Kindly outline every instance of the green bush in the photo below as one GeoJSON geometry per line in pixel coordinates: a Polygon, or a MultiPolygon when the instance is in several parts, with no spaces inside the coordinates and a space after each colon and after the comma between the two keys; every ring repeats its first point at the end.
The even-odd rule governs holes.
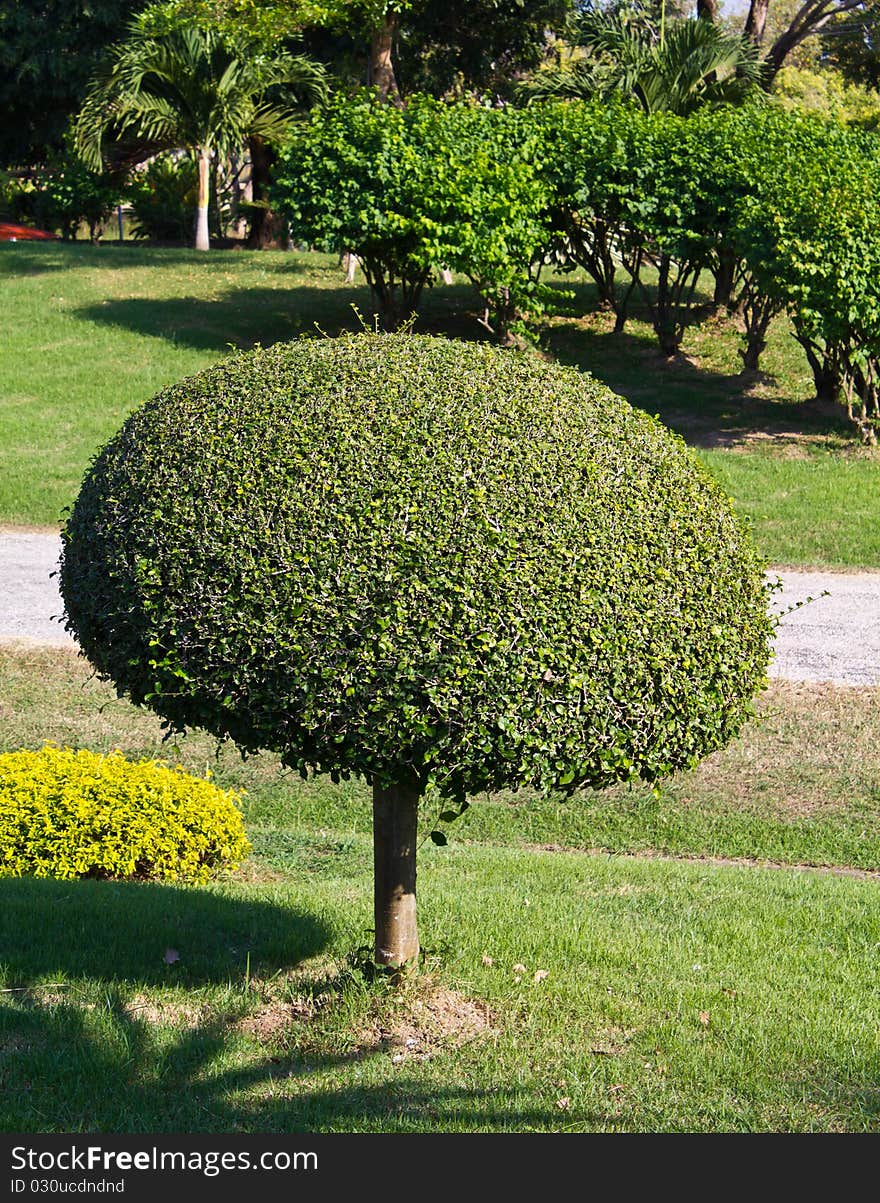
{"type": "Polygon", "coordinates": [[[391,780],[403,767],[450,797],[524,783],[539,788],[605,785],[637,775],[655,781],[725,743],[739,728],[765,672],[769,628],[761,566],[726,497],[676,437],[581,373],[480,346],[422,337],[362,336],[332,340],[306,340],[234,357],[165,391],[134,414],[91,466],[64,532],[61,583],[70,628],[99,672],[138,703],[148,703],[175,728],[193,725],[233,739],[244,749],[274,748],[291,767],[391,780]]]}
{"type": "Polygon", "coordinates": [[[364,91],[354,98],[334,96],[328,105],[313,111],[307,124],[297,129],[279,157],[273,201],[290,222],[293,238],[333,252],[353,251],[359,258],[387,329],[395,328],[416,310],[423,290],[442,266],[459,270],[472,280],[504,339],[522,313],[539,309],[548,299],[536,276],[549,241],[547,191],[541,178],[531,116],[515,110],[498,110],[472,102],[441,102],[425,96],[412,97],[404,110],[381,102],[375,95],[364,91]]]}
{"type": "Polygon", "coordinates": [[[356,253],[373,292],[384,324],[392,330],[416,310],[423,288],[432,281],[437,266],[434,243],[441,231],[442,190],[434,172],[438,156],[427,138],[410,136],[414,111],[384,104],[374,95],[365,91],[352,98],[336,95],[328,105],[314,109],[306,125],[294,130],[289,144],[281,151],[275,173],[273,203],[289,222],[292,240],[313,244],[321,250],[356,253]]]}
{"type": "Polygon", "coordinates": [[[565,267],[582,266],[596,283],[602,303],[616,310],[616,331],[623,331],[634,293],[649,313],[661,350],[670,357],[678,351],[687,325],[697,316],[702,298],[697,290],[702,272],[710,270],[716,275],[716,302],[728,303],[736,277],[736,254],[729,231],[737,201],[755,182],[746,178],[739,156],[746,146],[733,135],[753,126],[758,140],[762,123],[762,111],[702,109],[687,118],[668,112],[647,113],[631,106],[557,102],[532,105],[530,112],[542,130],[543,157],[553,197],[554,223],[561,236],[555,252],[565,267]],[[618,282],[621,267],[627,282],[618,282]]]}
{"type": "Polygon", "coordinates": [[[48,745],[39,751],[21,751],[0,755],[0,877],[32,876],[65,879],[84,877],[144,878],[205,881],[221,868],[234,869],[249,847],[236,804],[238,795],[155,761],[129,762],[117,751],[105,756],[48,745]]]}
{"type": "Polygon", "coordinates": [[[845,398],[851,419],[867,442],[876,439],[880,424],[880,208],[877,201],[880,144],[874,135],[830,119],[766,105],[698,112],[688,117],[574,102],[532,105],[529,111],[540,132],[542,171],[550,190],[555,257],[563,267],[582,266],[595,279],[602,301],[616,310],[618,331],[625,325],[630,295],[638,293],[649,312],[663,352],[673,355],[679,347],[687,324],[699,317],[701,273],[708,269],[715,275],[714,305],[737,311],[744,321],[744,367],[757,369],[771,319],[787,309],[809,362],[820,398],[845,398]],[[621,265],[630,279],[622,289],[616,280],[621,265]]]}
{"type": "Polygon", "coordinates": [[[442,185],[444,203],[448,206],[444,231],[446,243],[438,249],[439,259],[470,278],[486,308],[486,317],[503,342],[513,342],[513,332],[526,333],[526,321],[551,308],[560,291],[543,286],[540,277],[552,239],[550,193],[534,116],[528,111],[471,104],[445,105],[425,101],[423,121],[439,127],[434,142],[442,148],[433,170],[442,185]]]}
{"type": "Polygon", "coordinates": [[[134,221],[132,227],[133,236],[157,241],[187,243],[191,241],[197,207],[198,175],[196,163],[190,159],[176,159],[162,155],[150,163],[145,170],[134,173],[126,194],[133,210],[134,221]]]}
{"type": "Polygon", "coordinates": [[[86,167],[67,142],[65,148],[25,178],[8,178],[0,184],[0,205],[12,221],[60,233],[65,240],[75,240],[82,226],[87,227],[91,241],[98,243],[114,208],[124,192],[124,181],[121,175],[103,171],[95,172],[86,167]]]}
{"type": "Polygon", "coordinates": [[[785,66],[774,76],[772,93],[776,102],[785,109],[794,109],[833,118],[846,124],[876,131],[880,124],[880,94],[875,88],[863,83],[853,83],[837,70],[785,66]]]}

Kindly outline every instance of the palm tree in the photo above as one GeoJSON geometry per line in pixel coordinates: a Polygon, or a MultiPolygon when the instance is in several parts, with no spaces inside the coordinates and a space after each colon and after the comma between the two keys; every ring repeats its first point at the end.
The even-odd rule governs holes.
{"type": "Polygon", "coordinates": [[[326,89],[324,69],[309,59],[192,24],[156,34],[135,19],[126,41],[114,47],[106,67],[93,78],[75,125],[76,145],[86,164],[100,167],[105,141],[135,141],[126,154],[130,161],[142,160],[162,150],[185,149],[198,158],[199,182],[195,245],[199,250],[209,250],[208,215],[212,158],[229,155],[251,137],[271,141],[283,135],[294,115],[291,90],[312,100],[322,98],[326,89]]]}
{"type": "Polygon", "coordinates": [[[647,112],[666,111],[684,115],[705,104],[741,103],[759,81],[761,68],[756,47],[742,36],[729,33],[704,18],[681,20],[658,32],[648,20],[634,21],[621,13],[593,13],[583,20],[577,43],[588,53],[569,66],[541,71],[523,86],[524,95],[535,99],[608,97],[615,95],[633,96],[647,112]]]}

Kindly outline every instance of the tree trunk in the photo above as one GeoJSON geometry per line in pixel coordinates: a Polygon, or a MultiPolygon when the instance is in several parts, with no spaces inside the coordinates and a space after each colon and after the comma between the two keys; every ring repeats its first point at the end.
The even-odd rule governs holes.
{"type": "MultiPolygon", "coordinates": [[[[769,91],[774,78],[789,54],[808,37],[825,28],[833,18],[864,6],[861,0],[837,0],[833,3],[829,0],[805,0],[795,5],[788,27],[775,39],[763,62],[762,86],[769,91]]],[[[764,40],[767,16],[770,0],[750,0],[750,6],[744,32],[757,46],[761,46],[764,40]]]]}
{"type": "Polygon", "coordinates": [[[716,21],[718,13],[718,0],[697,0],[697,14],[698,18],[705,19],[713,23],[716,21]]]}
{"type": "Polygon", "coordinates": [[[766,348],[766,341],[760,334],[753,332],[748,332],[745,348],[740,351],[743,361],[743,374],[758,373],[761,356],[766,348]]]}
{"type": "Polygon", "coordinates": [[[671,258],[668,254],[662,253],[657,264],[658,276],[656,302],[652,312],[653,326],[659,345],[664,356],[668,358],[674,357],[679,352],[683,331],[676,320],[670,284],[671,258]]]}
{"type": "Polygon", "coordinates": [[[210,151],[200,147],[198,163],[199,171],[198,202],[195,235],[195,249],[207,251],[210,247],[208,216],[210,189],[211,165],[211,158],[210,151]]]}
{"type": "Polygon", "coordinates": [[[769,6],[769,0],[751,0],[750,7],[743,34],[758,46],[762,45],[769,6]]]}
{"type": "Polygon", "coordinates": [[[253,207],[249,212],[250,227],[246,245],[250,249],[264,249],[283,246],[286,242],[286,236],[282,220],[273,212],[268,203],[271,169],[274,162],[274,153],[269,145],[260,137],[252,137],[247,140],[251,165],[251,185],[253,207]]]}
{"type": "Polygon", "coordinates": [[[797,31],[789,30],[782,34],[773,44],[768,52],[765,60],[762,81],[765,90],[769,90],[775,76],[781,68],[786,58],[807,36],[818,31],[824,22],[797,31]]]}
{"type": "Polygon", "coordinates": [[[821,410],[832,412],[840,399],[843,386],[840,358],[833,343],[824,347],[815,344],[804,333],[799,333],[796,326],[795,337],[804,350],[813,375],[816,392],[814,406],[821,410]]]}
{"type": "Polygon", "coordinates": [[[375,959],[378,965],[399,969],[412,966],[418,961],[419,947],[416,916],[416,854],[418,809],[421,790],[413,780],[386,788],[373,784],[373,799],[375,959]]]}
{"type": "Polygon", "coordinates": [[[728,248],[722,248],[719,253],[718,267],[714,274],[714,283],[713,304],[716,309],[732,309],[733,303],[732,299],[737,263],[736,254],[728,248]]]}
{"type": "Polygon", "coordinates": [[[393,43],[398,21],[397,13],[386,12],[380,25],[373,31],[370,50],[370,83],[377,88],[380,97],[384,100],[398,105],[402,104],[395,74],[392,59],[393,43]]]}

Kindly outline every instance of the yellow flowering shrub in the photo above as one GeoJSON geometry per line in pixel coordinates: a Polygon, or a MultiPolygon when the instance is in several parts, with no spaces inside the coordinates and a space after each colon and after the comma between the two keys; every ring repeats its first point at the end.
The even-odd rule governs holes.
{"type": "Polygon", "coordinates": [[[129,762],[118,750],[106,755],[48,745],[37,751],[24,750],[0,755],[0,877],[30,876],[63,879],[99,877],[205,881],[221,868],[234,869],[250,848],[236,804],[241,794],[216,787],[208,777],[201,779],[156,761],[129,762]]]}

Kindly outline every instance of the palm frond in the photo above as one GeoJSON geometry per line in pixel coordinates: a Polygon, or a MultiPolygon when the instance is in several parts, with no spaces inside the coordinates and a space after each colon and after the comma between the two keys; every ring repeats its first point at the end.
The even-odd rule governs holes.
{"type": "Polygon", "coordinates": [[[540,101],[554,99],[590,99],[603,92],[603,76],[592,59],[579,59],[569,66],[562,68],[549,68],[543,69],[521,83],[518,88],[518,94],[527,101],[540,101]]]}
{"type": "Polygon", "coordinates": [[[582,18],[578,41],[587,56],[564,68],[542,70],[521,86],[520,92],[526,99],[610,97],[614,95],[634,96],[647,111],[669,111],[684,114],[704,104],[739,103],[751,93],[761,74],[758,53],[751,41],[696,17],[671,24],[662,43],[657,30],[646,20],[635,21],[626,15],[594,12],[582,18]]]}
{"type": "Polygon", "coordinates": [[[272,54],[245,38],[233,39],[195,24],[154,36],[138,18],[131,24],[127,40],[114,48],[109,64],[94,77],[75,125],[76,144],[82,157],[92,166],[100,165],[104,143],[129,135],[165,149],[212,148],[222,153],[242,144],[253,131],[266,138],[279,138],[297,103],[323,99],[327,89],[324,68],[306,58],[283,51],[272,54]]]}

